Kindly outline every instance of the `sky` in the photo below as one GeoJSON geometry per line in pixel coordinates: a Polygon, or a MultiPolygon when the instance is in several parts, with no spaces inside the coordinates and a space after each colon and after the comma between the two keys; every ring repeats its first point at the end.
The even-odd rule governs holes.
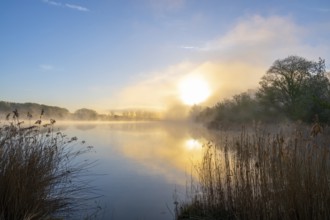
{"type": "MultiPolygon", "coordinates": [[[[183,0],[0,0],[0,100],[15,102],[32,102],[63,107],[73,112],[80,108],[89,108],[106,113],[109,109],[134,108],[164,109],[187,104],[181,99],[180,84],[195,77],[207,84],[209,95],[200,105],[210,105],[239,93],[258,88],[258,82],[275,60],[297,55],[316,62],[320,57],[325,59],[328,71],[330,66],[330,1],[325,0],[183,0]]],[[[197,85],[193,90],[198,91],[197,85]]]]}

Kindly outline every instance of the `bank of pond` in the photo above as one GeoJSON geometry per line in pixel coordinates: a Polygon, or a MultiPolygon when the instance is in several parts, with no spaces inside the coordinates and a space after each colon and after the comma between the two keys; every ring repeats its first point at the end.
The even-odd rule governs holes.
{"type": "Polygon", "coordinates": [[[254,124],[250,126],[237,126],[221,130],[209,130],[195,124],[151,122],[107,123],[84,123],[56,124],[54,120],[22,124],[18,117],[12,120],[0,122],[0,219],[6,220],[17,219],[130,219],[134,218],[151,219],[278,219],[330,219],[330,178],[329,129],[316,124],[312,126],[295,123],[276,125],[268,125],[254,124]]]}

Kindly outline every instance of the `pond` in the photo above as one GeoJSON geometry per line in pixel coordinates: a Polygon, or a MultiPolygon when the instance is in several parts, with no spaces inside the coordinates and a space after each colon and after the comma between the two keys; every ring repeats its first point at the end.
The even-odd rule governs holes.
{"type": "Polygon", "coordinates": [[[185,198],[186,188],[187,183],[189,184],[195,165],[201,160],[203,144],[205,141],[200,135],[202,128],[195,125],[183,123],[145,122],[102,122],[98,123],[78,122],[73,123],[66,123],[59,126],[64,133],[70,136],[76,136],[81,140],[85,140],[88,145],[94,146],[95,152],[88,153],[89,159],[97,161],[96,165],[92,168],[91,172],[98,175],[93,176],[93,186],[100,190],[103,196],[100,201],[103,208],[102,213],[102,219],[127,220],[135,219],[156,220],[170,220],[174,219],[174,202],[176,197],[182,200],[185,198]]]}

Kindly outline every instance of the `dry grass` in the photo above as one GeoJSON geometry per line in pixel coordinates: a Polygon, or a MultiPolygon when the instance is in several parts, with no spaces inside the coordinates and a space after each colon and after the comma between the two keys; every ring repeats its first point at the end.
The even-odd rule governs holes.
{"type": "Polygon", "coordinates": [[[86,200],[89,188],[88,184],[82,180],[78,180],[92,163],[79,160],[80,155],[90,151],[90,148],[77,148],[77,138],[68,138],[60,132],[54,132],[54,126],[55,120],[50,120],[49,124],[42,124],[42,114],[32,127],[29,121],[30,126],[26,127],[22,127],[22,121],[20,121],[18,112],[14,110],[13,119],[7,114],[7,121],[3,122],[0,128],[0,220],[11,220],[24,219],[28,220],[37,219],[68,219],[77,215],[77,210],[86,209],[82,206],[86,200]]]}
{"type": "Polygon", "coordinates": [[[205,147],[204,160],[198,167],[199,176],[198,187],[194,186],[194,193],[189,203],[181,206],[180,217],[177,219],[330,219],[330,136],[326,131],[315,136],[311,136],[308,128],[301,128],[282,133],[271,134],[256,128],[252,133],[243,128],[241,133],[231,138],[222,138],[219,144],[208,143],[205,147]]]}

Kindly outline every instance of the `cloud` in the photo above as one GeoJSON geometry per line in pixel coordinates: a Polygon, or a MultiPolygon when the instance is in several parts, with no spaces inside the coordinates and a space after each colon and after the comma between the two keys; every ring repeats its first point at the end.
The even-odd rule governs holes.
{"type": "Polygon", "coordinates": [[[90,9],[88,9],[85,7],[84,7],[77,5],[69,4],[65,4],[66,7],[76,10],[86,12],[90,11],[88,10],[90,9]]]}
{"type": "Polygon", "coordinates": [[[43,2],[44,2],[51,5],[56,6],[60,6],[58,7],[62,6],[62,3],[49,0],[43,0],[43,2]]]}
{"type": "Polygon", "coordinates": [[[180,46],[179,48],[187,50],[200,50],[201,48],[194,46],[180,46]]]}
{"type": "Polygon", "coordinates": [[[114,100],[114,104],[125,106],[139,106],[143,107],[156,106],[173,110],[173,106],[179,107],[183,105],[179,97],[180,96],[178,86],[180,81],[191,76],[199,76],[205,79],[208,83],[212,92],[211,96],[203,105],[211,106],[224,99],[245,91],[258,88],[260,79],[275,60],[284,58],[290,55],[297,55],[313,60],[318,59],[318,57],[326,57],[329,52],[329,47],[323,42],[317,43],[309,41],[313,36],[309,29],[299,26],[289,17],[282,17],[278,16],[264,17],[256,15],[254,16],[246,17],[240,20],[224,34],[216,38],[205,43],[201,47],[193,46],[183,46],[182,49],[197,49],[203,59],[197,62],[181,62],[155,72],[147,73],[141,78],[136,79],[134,83],[128,85],[119,92],[114,100]]]}
{"type": "Polygon", "coordinates": [[[202,45],[200,51],[216,59],[225,60],[239,60],[260,65],[265,65],[270,66],[272,62],[277,59],[284,58],[290,55],[298,55],[313,60],[318,59],[318,57],[329,58],[329,41],[327,36],[329,32],[325,31],[324,26],[329,24],[313,24],[302,26],[298,25],[291,17],[275,16],[264,17],[256,15],[241,18],[233,27],[224,34],[214,39],[209,41],[202,45]],[[323,35],[318,34],[322,32],[323,35]]]}
{"type": "Polygon", "coordinates": [[[226,34],[206,43],[201,50],[212,52],[217,52],[223,54],[226,58],[235,59],[257,58],[262,60],[261,54],[266,54],[274,56],[289,52],[294,50],[302,44],[301,40],[305,33],[304,29],[296,25],[290,18],[286,17],[273,16],[269,17],[262,17],[258,15],[248,17],[241,20],[229,31],[226,34]]]}
{"type": "Polygon", "coordinates": [[[42,1],[50,5],[58,7],[63,7],[68,8],[74,10],[80,11],[82,12],[86,12],[91,11],[88,8],[78,5],[69,4],[65,3],[65,4],[60,2],[49,0],[44,0],[42,1]]]}

